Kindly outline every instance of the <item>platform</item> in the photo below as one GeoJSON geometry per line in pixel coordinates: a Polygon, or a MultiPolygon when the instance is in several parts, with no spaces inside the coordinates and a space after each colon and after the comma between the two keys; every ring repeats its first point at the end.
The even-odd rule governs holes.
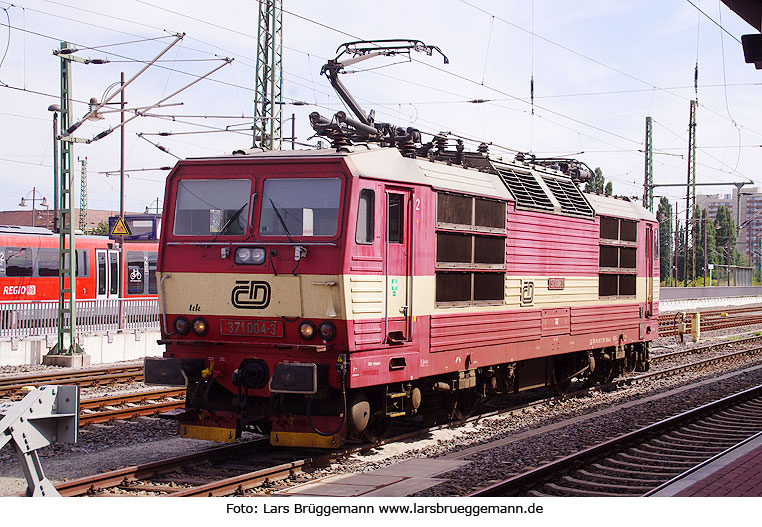
{"type": "Polygon", "coordinates": [[[651,495],[657,497],[762,497],[762,431],[743,442],[712,458],[695,469],[673,479],[651,495]]]}
{"type": "Polygon", "coordinates": [[[740,306],[762,303],[762,287],[712,286],[714,287],[661,287],[659,291],[659,312],[663,313],[735,306],[740,306]]]}
{"type": "Polygon", "coordinates": [[[276,494],[303,496],[340,497],[394,497],[407,496],[441,483],[446,480],[436,478],[437,475],[456,469],[469,462],[465,461],[419,458],[406,460],[371,472],[356,474],[331,476],[292,487],[276,494]]]}

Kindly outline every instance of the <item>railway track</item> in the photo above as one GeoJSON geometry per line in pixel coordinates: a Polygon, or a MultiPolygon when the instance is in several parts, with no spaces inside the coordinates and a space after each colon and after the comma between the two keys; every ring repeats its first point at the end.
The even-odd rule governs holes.
{"type": "Polygon", "coordinates": [[[116,419],[128,419],[140,416],[151,415],[183,407],[185,403],[185,389],[171,388],[170,389],[142,391],[80,400],[80,413],[79,422],[80,426],[103,423],[116,419]]]}
{"type": "MultiPolygon", "coordinates": [[[[109,496],[131,494],[166,496],[213,496],[240,495],[256,488],[258,493],[282,480],[293,478],[300,472],[309,471],[328,464],[336,459],[373,448],[379,445],[424,437],[433,431],[498,415],[521,414],[531,407],[540,406],[555,398],[551,397],[537,400],[518,406],[482,412],[460,423],[452,423],[408,431],[374,444],[356,444],[333,452],[299,451],[270,448],[267,439],[215,448],[208,452],[132,467],[66,482],[55,487],[65,496],[89,495],[94,496],[109,496]]],[[[750,354],[762,352],[760,345],[683,365],[615,381],[610,385],[581,390],[565,397],[582,397],[592,390],[609,390],[615,387],[644,381],[649,378],[670,375],[750,354]]],[[[751,345],[762,339],[758,338],[747,339],[751,345]]],[[[706,346],[704,351],[713,347],[706,346]]]]}
{"type": "Polygon", "coordinates": [[[20,394],[24,388],[49,384],[76,384],[82,387],[112,384],[122,384],[143,381],[143,364],[133,364],[127,366],[95,368],[89,368],[78,370],[74,370],[43,372],[25,375],[0,376],[0,397],[10,397],[20,394]]]}
{"type": "Polygon", "coordinates": [[[471,494],[480,497],[526,496],[643,496],[683,473],[752,436],[762,431],[762,386],[758,386],[650,425],[492,485],[471,494]]]}
{"type": "MultiPolygon", "coordinates": [[[[7,397],[16,396],[26,387],[47,384],[77,384],[83,387],[91,386],[137,382],[141,381],[143,377],[143,364],[133,364],[125,366],[112,366],[101,368],[91,368],[20,375],[0,376],[0,397],[7,397]]],[[[755,307],[707,311],[702,312],[701,329],[704,331],[762,323],[762,308],[755,307]],[[748,313],[759,313],[752,316],[748,313]]],[[[675,333],[674,315],[659,315],[659,327],[660,335],[665,336],[671,335],[675,333]]],[[[689,332],[691,322],[689,318],[686,328],[689,332]]]]}
{"type": "MultiPolygon", "coordinates": [[[[743,326],[748,325],[762,324],[762,308],[755,306],[756,307],[732,308],[717,310],[711,310],[701,311],[701,316],[700,329],[703,331],[709,331],[743,326]]],[[[659,336],[671,336],[676,334],[678,321],[676,314],[670,314],[666,315],[659,315],[659,336]]],[[[686,333],[690,333],[692,327],[693,319],[692,314],[688,313],[684,323],[686,333]]]]}

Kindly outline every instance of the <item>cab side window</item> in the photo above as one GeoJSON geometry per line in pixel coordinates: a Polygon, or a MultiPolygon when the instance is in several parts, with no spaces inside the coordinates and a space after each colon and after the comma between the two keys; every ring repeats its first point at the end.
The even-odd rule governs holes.
{"type": "Polygon", "coordinates": [[[374,238],[374,226],[375,192],[371,189],[361,189],[358,201],[358,212],[356,228],[356,243],[366,245],[373,244],[374,238]]]}

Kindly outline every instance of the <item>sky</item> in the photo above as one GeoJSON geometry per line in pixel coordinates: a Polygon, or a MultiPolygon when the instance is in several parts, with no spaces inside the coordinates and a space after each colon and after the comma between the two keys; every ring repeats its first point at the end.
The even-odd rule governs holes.
{"type": "MultiPolygon", "coordinates": [[[[474,150],[479,141],[491,142],[490,153],[511,157],[518,151],[544,156],[574,157],[602,170],[618,196],[643,197],[645,117],[653,118],[654,180],[658,184],[686,182],[690,99],[697,99],[697,182],[729,184],[698,189],[698,193],[730,193],[735,181],[762,187],[762,71],[744,63],[740,37],[756,31],[717,0],[580,0],[436,0],[370,2],[283,0],[283,135],[290,136],[292,124],[299,144],[317,145],[307,117],[314,110],[329,118],[344,107],[320,69],[342,43],[362,39],[417,39],[440,48],[449,59],[448,65],[436,54],[371,59],[355,66],[341,79],[367,112],[374,108],[377,120],[420,129],[424,135],[447,131],[472,140],[466,147],[474,150]],[[534,102],[530,101],[530,80],[534,80],[534,102]],[[698,64],[698,87],[693,86],[698,64]]],[[[60,59],[52,53],[65,40],[78,49],[75,55],[85,59],[109,59],[107,64],[73,64],[74,119],[79,121],[88,111],[86,101],[113,93],[122,71],[128,81],[166,48],[179,32],[186,35],[124,90],[128,109],[152,105],[233,58],[230,63],[166,101],[166,105],[125,125],[125,209],[136,212],[161,210],[167,170],[180,158],[212,156],[251,146],[257,35],[258,1],[228,0],[216,4],[198,0],[20,0],[10,3],[0,0],[0,210],[18,210],[21,197],[44,196],[53,207],[53,115],[47,107],[60,102],[60,59]]],[[[119,211],[120,132],[116,131],[97,141],[75,145],[75,204],[79,206],[81,159],[87,158],[88,206],[92,208],[119,211]]],[[[84,123],[73,135],[87,140],[120,123],[118,112],[84,123]]],[[[656,201],[666,195],[673,204],[686,194],[683,187],[655,188],[656,201]]]]}

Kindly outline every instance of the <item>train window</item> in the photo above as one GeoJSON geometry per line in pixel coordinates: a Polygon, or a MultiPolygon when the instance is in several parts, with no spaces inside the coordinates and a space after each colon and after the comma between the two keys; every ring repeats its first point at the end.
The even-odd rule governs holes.
{"type": "Polygon", "coordinates": [[[259,229],[259,234],[266,236],[285,236],[290,237],[301,236],[333,236],[337,233],[341,185],[341,180],[337,178],[280,178],[264,180],[259,229]]]}
{"type": "Polygon", "coordinates": [[[356,243],[366,245],[373,244],[374,240],[374,222],[375,200],[375,192],[371,189],[362,189],[359,194],[358,207],[358,213],[356,227],[356,243]]]}
{"type": "Polygon", "coordinates": [[[174,235],[218,236],[245,235],[251,191],[251,181],[247,179],[226,179],[224,180],[182,180],[178,182],[173,231],[174,235]]]}
{"type": "Polygon", "coordinates": [[[458,264],[471,266],[472,260],[472,236],[458,234],[439,232],[436,236],[436,262],[439,267],[442,264],[458,264]]]}
{"type": "Polygon", "coordinates": [[[97,281],[97,295],[106,295],[106,252],[96,251],[97,255],[97,274],[98,272],[97,281]]]}
{"type": "Polygon", "coordinates": [[[388,196],[387,223],[388,227],[387,232],[387,240],[391,243],[402,243],[403,229],[403,211],[404,195],[389,193],[388,196]]]}
{"type": "Polygon", "coordinates": [[[109,256],[110,278],[110,288],[109,293],[112,295],[118,295],[119,287],[118,271],[119,267],[118,258],[118,253],[109,251],[109,256]]]}
{"type": "Polygon", "coordinates": [[[436,275],[436,302],[440,303],[467,302],[471,302],[471,293],[472,273],[464,272],[438,272],[436,275]]]}
{"type": "Polygon", "coordinates": [[[127,295],[141,295],[145,293],[145,284],[146,266],[147,262],[144,258],[144,253],[141,251],[126,251],[127,273],[127,295]]]}
{"type": "Polygon", "coordinates": [[[444,224],[466,226],[471,229],[473,223],[473,209],[472,198],[453,194],[441,193],[437,194],[437,224],[444,224]]]}
{"type": "Polygon", "coordinates": [[[474,283],[474,301],[503,301],[505,296],[504,273],[485,272],[474,273],[473,281],[474,283]]]}
{"type": "Polygon", "coordinates": [[[477,236],[474,236],[474,254],[473,261],[476,266],[504,266],[506,250],[505,238],[494,236],[477,236]]]}
{"type": "Polygon", "coordinates": [[[599,274],[599,296],[617,296],[618,292],[618,275],[614,274],[599,274]]]}
{"type": "Polygon", "coordinates": [[[504,273],[490,272],[472,272],[473,269],[505,269],[506,253],[506,203],[501,201],[439,192],[437,196],[437,227],[448,230],[436,230],[436,290],[435,297],[438,304],[504,302],[504,273]],[[453,230],[486,231],[494,234],[447,232],[453,230]]]}
{"type": "Polygon", "coordinates": [[[619,220],[616,218],[601,216],[600,219],[600,239],[619,240],[619,220]]]}
{"type": "Polygon", "coordinates": [[[42,248],[38,250],[38,273],[40,277],[59,277],[59,250],[50,248],[42,248]]]}
{"type": "Polygon", "coordinates": [[[633,221],[625,220],[621,220],[620,229],[620,241],[635,242],[637,241],[637,222],[633,221]]]}
{"type": "Polygon", "coordinates": [[[632,296],[636,294],[637,284],[635,272],[637,268],[637,222],[630,220],[600,216],[599,291],[599,296],[632,296]]]}
{"type": "Polygon", "coordinates": [[[629,247],[620,247],[620,262],[619,266],[623,268],[635,269],[637,265],[636,256],[636,249],[629,247]]]}
{"type": "Polygon", "coordinates": [[[13,277],[29,277],[33,276],[33,262],[32,249],[28,247],[24,248],[20,247],[7,247],[5,253],[5,264],[6,276],[13,277]]]}
{"type": "Polygon", "coordinates": [[[474,201],[475,225],[478,228],[496,229],[504,231],[506,227],[506,204],[503,202],[478,198],[474,201]]]}
{"type": "Polygon", "coordinates": [[[599,252],[599,267],[604,268],[615,268],[619,267],[619,256],[618,247],[612,246],[601,245],[599,252]]]}
{"type": "Polygon", "coordinates": [[[148,294],[157,294],[157,282],[156,278],[157,262],[157,256],[158,256],[156,252],[150,252],[145,254],[148,261],[148,294]]]}
{"type": "Polygon", "coordinates": [[[88,250],[83,249],[79,250],[76,250],[76,263],[75,276],[85,277],[89,276],[88,255],[88,250]]]}
{"type": "Polygon", "coordinates": [[[632,296],[636,295],[636,275],[632,274],[623,274],[619,276],[619,296],[632,296]]]}

